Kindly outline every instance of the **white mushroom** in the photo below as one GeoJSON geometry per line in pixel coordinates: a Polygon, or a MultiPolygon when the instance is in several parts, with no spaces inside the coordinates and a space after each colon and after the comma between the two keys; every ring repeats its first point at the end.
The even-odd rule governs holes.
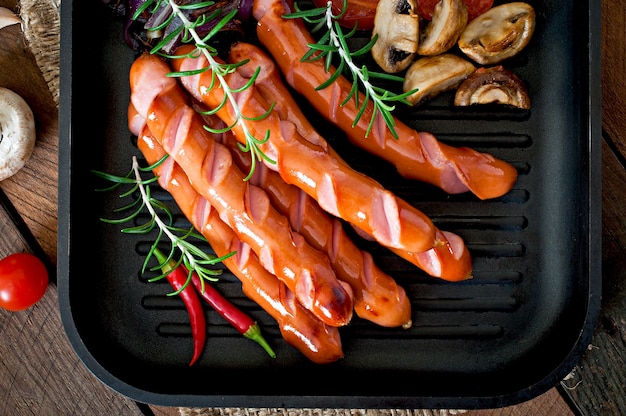
{"type": "Polygon", "coordinates": [[[522,2],[513,2],[504,4],[492,8],[469,23],[459,38],[458,44],[461,51],[476,62],[483,65],[495,64],[515,55],[527,45],[534,31],[535,25],[535,11],[529,4],[522,2]]]}
{"type": "Polygon", "coordinates": [[[371,50],[371,54],[376,62],[385,72],[396,73],[406,69],[413,59],[417,49],[419,38],[419,17],[416,11],[416,0],[380,0],[377,6],[374,21],[374,28],[372,32],[372,38],[377,35],[377,39],[371,50]]]}
{"type": "Polygon", "coordinates": [[[454,104],[458,106],[466,106],[480,104],[498,104],[507,105],[523,109],[530,109],[530,99],[525,85],[521,79],[512,72],[500,66],[485,68],[479,68],[465,79],[460,85],[456,93],[454,104]]]}
{"type": "Polygon", "coordinates": [[[406,100],[416,105],[443,92],[451,90],[455,88],[465,79],[475,71],[475,67],[471,62],[456,55],[448,53],[429,57],[423,57],[415,61],[409,68],[406,73],[403,87],[404,93],[416,89],[418,90],[406,98],[406,100]]]}
{"type": "Polygon", "coordinates": [[[36,138],[35,123],[33,114],[30,108],[23,98],[9,89],[0,87],[0,181],[5,179],[11,176],[21,169],[30,157],[34,148],[36,138]]]}
{"type": "Polygon", "coordinates": [[[432,16],[431,22],[426,26],[423,34],[421,34],[417,51],[418,54],[427,56],[440,54],[446,52],[456,44],[459,37],[466,26],[468,21],[468,13],[467,8],[463,0],[440,0],[435,7],[432,16]]]}

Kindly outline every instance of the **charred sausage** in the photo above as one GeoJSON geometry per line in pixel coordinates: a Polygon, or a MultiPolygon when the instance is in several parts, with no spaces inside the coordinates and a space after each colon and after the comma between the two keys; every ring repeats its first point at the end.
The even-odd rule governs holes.
{"type": "MultiPolygon", "coordinates": [[[[342,345],[338,329],[327,325],[316,318],[297,301],[291,291],[273,275],[262,267],[257,256],[252,251],[249,246],[239,240],[230,228],[219,217],[217,211],[210,206],[205,198],[199,195],[190,183],[186,174],[171,157],[153,171],[159,178],[159,185],[171,194],[185,216],[189,219],[193,226],[203,234],[218,256],[224,256],[236,250],[236,254],[224,260],[224,264],[242,283],[242,289],[246,296],[255,302],[277,321],[281,333],[286,342],[297,349],[313,362],[322,364],[334,362],[343,357],[342,345]]],[[[145,126],[138,136],[138,146],[148,163],[153,164],[166,154],[162,147],[145,126]]]]}
{"type": "MultiPolygon", "coordinates": [[[[386,274],[376,266],[370,254],[359,249],[345,232],[340,221],[324,212],[314,199],[296,187],[285,183],[278,174],[261,164],[257,166],[251,182],[266,190],[275,208],[289,219],[293,229],[303,235],[312,246],[327,254],[336,273],[337,277],[350,285],[354,294],[354,307],[358,316],[385,327],[411,326],[411,305],[403,288],[398,285],[392,277],[386,274]]],[[[237,145],[237,140],[230,134],[223,134],[224,144],[232,151],[233,159],[242,170],[246,171],[251,165],[250,154],[242,152],[237,145]]]]}
{"type": "MultiPolygon", "coordinates": [[[[452,194],[470,191],[482,199],[494,198],[506,194],[517,180],[517,170],[511,165],[486,153],[482,153],[466,147],[454,147],[443,143],[430,133],[416,131],[399,120],[395,120],[396,139],[379,116],[374,122],[375,124],[368,137],[367,131],[373,112],[373,105],[371,101],[356,126],[352,126],[360,113],[353,100],[340,107],[352,87],[352,83],[342,76],[325,89],[317,90],[318,86],[327,81],[332,74],[325,70],[323,60],[301,61],[310,44],[315,42],[300,19],[285,19],[281,16],[293,12],[287,0],[256,0],[253,5],[253,14],[257,21],[257,34],[260,41],[275,59],[289,84],[299,92],[326,118],[344,131],[352,143],[394,164],[400,174],[405,177],[431,183],[452,194]]],[[[361,95],[360,103],[365,99],[361,95]]]]}
{"type": "MultiPolygon", "coordinates": [[[[228,60],[237,63],[248,59],[248,62],[238,68],[244,77],[251,77],[258,67],[260,71],[255,80],[255,85],[259,92],[267,102],[272,103],[274,111],[278,114],[281,119],[290,121],[294,124],[300,136],[322,147],[339,159],[324,139],[318,133],[305,116],[282,80],[273,60],[257,46],[243,42],[239,42],[231,47],[228,60]]],[[[396,254],[420,268],[432,276],[451,281],[465,280],[472,276],[472,259],[462,240],[451,232],[437,232],[437,238],[441,244],[425,252],[411,252],[395,248],[389,248],[396,254]]]]}
{"type": "MultiPolygon", "coordinates": [[[[254,86],[250,86],[235,94],[239,110],[248,120],[245,125],[255,138],[262,138],[269,134],[269,140],[260,146],[266,155],[274,160],[276,164],[268,164],[269,168],[276,169],[286,182],[295,185],[314,198],[324,210],[351,223],[371,236],[382,245],[408,251],[421,252],[431,249],[439,243],[436,239],[436,227],[425,214],[401,199],[369,177],[352,169],[342,160],[334,156],[323,147],[302,138],[291,121],[280,119],[278,113],[268,112],[271,106],[258,92],[254,86]]],[[[224,100],[224,88],[209,88],[214,85],[210,69],[197,75],[181,77],[181,82],[192,95],[210,108],[218,108],[224,100]]],[[[193,71],[207,66],[206,57],[173,59],[172,64],[176,72],[193,71]]],[[[225,76],[230,88],[237,89],[249,83],[249,79],[245,78],[238,70],[225,76]]],[[[231,105],[222,105],[216,113],[227,125],[233,125],[237,118],[231,105]]],[[[247,137],[240,124],[236,123],[233,129],[239,142],[246,143],[247,137]]],[[[178,51],[184,55],[185,51],[178,51]]]]}
{"type": "Polygon", "coordinates": [[[336,326],[346,325],[351,319],[353,308],[353,298],[349,286],[337,279],[327,256],[310,246],[302,236],[292,230],[287,219],[273,208],[265,191],[245,181],[245,174],[234,165],[229,150],[215,141],[211,135],[204,127],[199,115],[187,103],[187,98],[175,79],[168,78],[167,74],[171,71],[167,64],[156,56],[145,53],[136,59],[130,69],[131,104],[146,121],[147,126],[163,147],[183,169],[196,190],[218,211],[221,219],[229,225],[241,240],[251,246],[266,269],[275,274],[292,290],[299,301],[317,317],[329,325],[336,326]]]}

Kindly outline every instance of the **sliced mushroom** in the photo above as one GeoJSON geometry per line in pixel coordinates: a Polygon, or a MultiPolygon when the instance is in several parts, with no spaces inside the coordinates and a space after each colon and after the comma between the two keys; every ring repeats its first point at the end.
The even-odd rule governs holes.
{"type": "Polygon", "coordinates": [[[30,108],[21,96],[9,89],[0,87],[0,181],[5,179],[13,175],[23,167],[25,163],[30,157],[34,148],[36,137],[34,116],[30,108]]]}
{"type": "Polygon", "coordinates": [[[448,53],[429,57],[423,57],[415,61],[409,68],[406,73],[403,87],[404,93],[416,89],[418,90],[407,97],[407,101],[416,105],[443,92],[451,90],[455,88],[471,74],[475,71],[475,66],[467,60],[459,56],[448,53]]]}
{"type": "Polygon", "coordinates": [[[530,109],[530,100],[527,89],[524,83],[517,75],[501,66],[486,68],[479,68],[462,82],[456,92],[454,104],[458,106],[467,106],[477,104],[487,104],[494,103],[508,105],[524,109],[530,109]]]}
{"type": "Polygon", "coordinates": [[[428,56],[440,54],[446,52],[456,44],[459,37],[466,26],[468,21],[468,13],[467,8],[463,0],[440,0],[435,7],[433,12],[432,19],[425,28],[424,33],[421,35],[417,52],[419,55],[428,56]]]}
{"type": "Polygon", "coordinates": [[[459,48],[470,58],[481,65],[489,65],[498,63],[515,55],[528,44],[535,28],[535,11],[529,4],[522,2],[513,2],[504,4],[492,8],[469,23],[461,35],[458,42],[459,48]]]}
{"type": "Polygon", "coordinates": [[[419,29],[419,17],[416,11],[416,0],[380,0],[377,6],[374,21],[374,27],[371,37],[378,36],[376,41],[371,50],[372,55],[377,64],[387,73],[397,73],[407,68],[412,61],[417,50],[419,29]]]}

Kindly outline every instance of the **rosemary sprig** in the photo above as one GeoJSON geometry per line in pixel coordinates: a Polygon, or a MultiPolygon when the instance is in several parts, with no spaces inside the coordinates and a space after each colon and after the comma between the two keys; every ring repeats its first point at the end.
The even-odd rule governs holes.
{"type": "Polygon", "coordinates": [[[331,1],[327,1],[327,6],[309,9],[300,9],[298,2],[294,4],[295,12],[282,16],[288,19],[300,18],[311,25],[311,33],[323,32],[316,43],[309,44],[310,49],[301,59],[301,61],[314,61],[324,59],[326,72],[330,72],[332,63],[337,59],[338,63],[334,72],[329,79],[317,87],[318,90],[328,87],[343,73],[352,81],[352,87],[348,95],[339,105],[343,106],[352,99],[359,110],[353,124],[353,128],[358,123],[365,111],[367,104],[371,99],[374,106],[374,110],[366,132],[366,138],[373,127],[376,116],[380,114],[394,137],[398,138],[392,113],[395,109],[395,103],[400,102],[408,105],[412,105],[406,98],[416,91],[410,91],[398,94],[373,84],[371,79],[377,79],[402,82],[404,78],[382,72],[368,70],[366,65],[358,66],[353,59],[369,52],[377,40],[377,36],[373,37],[366,45],[355,51],[350,51],[347,41],[357,32],[358,28],[356,24],[349,32],[345,32],[339,23],[347,8],[347,0],[343,0],[342,10],[337,14],[333,14],[331,1]],[[364,96],[362,103],[359,97],[359,88],[363,88],[364,96]]]}
{"type": "MultiPolygon", "coordinates": [[[[191,280],[191,274],[194,270],[202,280],[216,281],[222,270],[211,268],[234,254],[234,251],[220,258],[207,253],[193,243],[191,239],[206,243],[206,238],[192,227],[188,229],[174,226],[174,218],[171,210],[164,202],[152,196],[150,185],[159,179],[155,176],[145,179],[141,176],[141,172],[150,172],[161,164],[167,157],[167,155],[149,167],[141,167],[133,155],[131,170],[124,176],[119,176],[99,171],[92,171],[95,175],[112,183],[110,187],[97,189],[100,191],[113,191],[125,185],[129,188],[119,193],[119,198],[133,198],[131,202],[114,210],[115,213],[129,213],[119,219],[100,218],[105,223],[121,225],[131,222],[137,222],[145,211],[149,213],[147,221],[121,229],[121,232],[128,234],[147,234],[156,229],[158,232],[143,263],[142,274],[149,270],[153,271],[160,269],[161,264],[158,260],[155,251],[164,239],[169,240],[169,252],[166,257],[166,262],[174,258],[177,266],[183,263],[189,271],[189,278],[186,284],[172,295],[177,294],[187,286],[191,280]],[[157,260],[158,266],[148,269],[148,264],[153,256],[157,260]]],[[[152,282],[163,278],[167,274],[162,274],[148,280],[152,282]]]]}
{"type": "Polygon", "coordinates": [[[162,7],[172,10],[168,17],[160,25],[146,29],[152,32],[159,32],[172,23],[175,18],[179,19],[182,23],[176,27],[153,47],[150,52],[159,54],[167,59],[180,59],[188,57],[196,58],[202,54],[206,59],[208,63],[207,67],[192,71],[171,72],[168,76],[175,77],[193,76],[211,70],[211,82],[207,89],[210,90],[216,87],[222,88],[224,92],[224,98],[220,105],[204,114],[215,114],[229,102],[235,115],[233,124],[222,129],[215,129],[205,126],[208,131],[218,134],[228,131],[239,125],[243,132],[246,141],[245,145],[240,143],[239,147],[242,151],[252,153],[252,162],[250,170],[245,180],[249,180],[253,175],[257,162],[266,161],[273,164],[277,163],[262,151],[261,146],[269,140],[270,134],[269,129],[261,139],[254,136],[247,122],[261,120],[267,117],[273,110],[273,105],[266,113],[253,117],[245,115],[242,111],[234,95],[252,87],[260,71],[259,67],[245,85],[233,89],[228,83],[225,77],[247,62],[245,60],[238,63],[226,63],[218,58],[218,51],[210,44],[210,40],[237,14],[237,10],[232,10],[220,18],[221,9],[216,10],[209,14],[201,13],[194,21],[188,18],[185,11],[199,10],[214,5],[214,1],[209,1],[190,4],[179,4],[173,0],[147,0],[135,13],[133,17],[135,19],[148,9],[153,14],[162,7]],[[187,54],[175,55],[165,54],[160,52],[162,48],[179,35],[183,44],[193,44],[196,48],[187,54]],[[220,19],[206,35],[200,36],[196,29],[204,25],[209,21],[220,19]]]}

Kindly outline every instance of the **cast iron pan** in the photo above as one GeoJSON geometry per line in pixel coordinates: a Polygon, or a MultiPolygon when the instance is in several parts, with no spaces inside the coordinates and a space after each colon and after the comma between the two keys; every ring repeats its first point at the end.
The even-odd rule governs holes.
{"type": "Polygon", "coordinates": [[[168,406],[267,407],[472,408],[504,406],[527,400],[551,388],[571,370],[590,341],[599,310],[600,285],[600,3],[569,0],[530,1],[537,13],[537,28],[529,47],[505,64],[526,82],[533,103],[529,112],[494,106],[460,109],[451,107],[452,95],[447,93],[419,108],[401,111],[400,117],[418,129],[430,131],[447,144],[470,146],[510,162],[520,171],[519,180],[508,195],[483,202],[468,194],[450,196],[428,185],[402,179],[389,164],[352,147],[341,134],[308,109],[314,124],[355,169],[365,172],[432,217],[438,227],[463,236],[474,258],[474,279],[459,284],[435,280],[377,245],[354,238],[375,256],[375,261],[408,291],[413,305],[413,326],[410,330],[381,328],[357,318],[341,331],[346,358],[328,366],[315,365],[283,341],[273,319],[242,294],[239,282],[226,271],[217,288],[258,320],[278,356],[272,360],[260,347],[241,336],[207,306],[209,340],[200,362],[189,368],[192,344],[186,311],[178,299],[165,297],[171,290],[167,283],[148,283],[140,271],[149,237],[123,235],[119,226],[102,223],[119,204],[114,195],[97,192],[93,169],[124,175],[130,167],[131,155],[139,155],[125,121],[129,96],[128,71],[135,55],[122,41],[122,21],[99,1],[65,1],[62,7],[58,279],[61,315],[71,344],[86,366],[107,386],[137,401],[168,406]]]}

